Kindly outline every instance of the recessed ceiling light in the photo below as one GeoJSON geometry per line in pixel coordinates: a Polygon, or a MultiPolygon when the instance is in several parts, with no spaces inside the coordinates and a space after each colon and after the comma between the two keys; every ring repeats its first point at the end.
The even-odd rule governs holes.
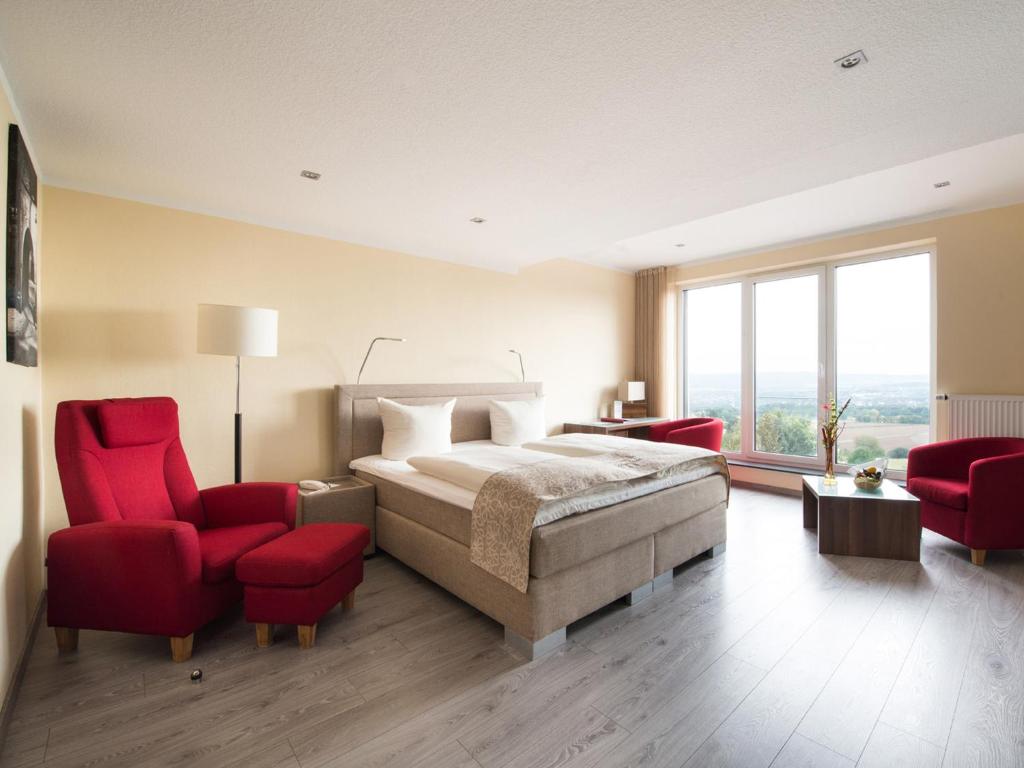
{"type": "Polygon", "coordinates": [[[301,177],[312,180],[319,180],[321,177],[321,173],[309,170],[303,170],[299,173],[301,177]]]}
{"type": "Polygon", "coordinates": [[[469,221],[476,224],[480,224],[485,223],[486,219],[479,217],[472,217],[469,221]]]}
{"type": "Polygon", "coordinates": [[[949,180],[938,182],[933,184],[933,187],[937,189],[947,187],[951,185],[951,183],[949,180]]]}
{"type": "Polygon", "coordinates": [[[686,246],[686,244],[684,243],[677,243],[676,242],[675,247],[680,248],[682,248],[686,246]]]}
{"type": "Polygon", "coordinates": [[[858,50],[834,60],[834,62],[840,69],[847,70],[856,67],[863,62],[867,62],[867,57],[863,50],[858,50]]]}

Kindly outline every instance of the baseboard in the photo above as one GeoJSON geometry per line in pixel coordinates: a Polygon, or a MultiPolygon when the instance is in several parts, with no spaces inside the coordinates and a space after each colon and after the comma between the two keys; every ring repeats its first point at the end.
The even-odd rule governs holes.
{"type": "Polygon", "coordinates": [[[17,699],[17,695],[23,680],[29,655],[34,647],[37,632],[45,612],[46,590],[43,590],[40,595],[32,618],[28,630],[24,644],[13,672],[0,711],[0,753],[2,753],[6,740],[9,724],[17,699]]]}
{"type": "Polygon", "coordinates": [[[734,487],[760,491],[793,497],[801,497],[802,491],[753,482],[736,480],[732,480],[730,484],[734,487]]]}

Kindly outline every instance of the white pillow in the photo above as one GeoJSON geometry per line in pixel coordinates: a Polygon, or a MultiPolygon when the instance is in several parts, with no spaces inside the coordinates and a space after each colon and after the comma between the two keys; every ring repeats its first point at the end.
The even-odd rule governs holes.
{"type": "Polygon", "coordinates": [[[509,446],[542,439],[546,437],[546,424],[544,408],[544,397],[532,399],[509,401],[490,401],[491,440],[496,444],[509,446]]]}
{"type": "Polygon", "coordinates": [[[377,397],[383,428],[382,455],[385,459],[402,461],[413,455],[433,455],[451,452],[451,418],[456,399],[441,404],[418,405],[406,405],[384,398],[377,397]]]}

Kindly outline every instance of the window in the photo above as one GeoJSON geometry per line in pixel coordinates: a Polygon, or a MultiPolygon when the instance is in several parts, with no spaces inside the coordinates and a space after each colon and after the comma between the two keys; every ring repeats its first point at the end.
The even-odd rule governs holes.
{"type": "Polygon", "coordinates": [[[839,463],[856,464],[887,456],[890,468],[904,470],[909,449],[929,441],[930,411],[930,320],[929,253],[842,266],[835,268],[837,399],[852,398],[838,446],[839,463]]]}
{"type": "Polygon", "coordinates": [[[686,404],[685,413],[690,416],[711,416],[720,418],[724,421],[723,451],[738,452],[741,448],[741,438],[742,286],[739,282],[685,291],[684,343],[688,364],[680,381],[685,381],[686,404]]]}
{"type": "Polygon", "coordinates": [[[818,367],[819,337],[818,274],[754,283],[755,333],[755,451],[777,455],[815,457],[817,453],[818,367]]]}
{"type": "Polygon", "coordinates": [[[931,439],[932,363],[931,251],[916,251],[847,260],[790,273],[752,276],[724,284],[688,287],[681,294],[680,400],[685,416],[716,415],[726,423],[723,451],[753,461],[812,467],[825,464],[819,435],[821,404],[832,391],[840,402],[851,399],[838,449],[839,464],[854,464],[886,457],[897,476],[905,469],[908,450],[931,439]]]}

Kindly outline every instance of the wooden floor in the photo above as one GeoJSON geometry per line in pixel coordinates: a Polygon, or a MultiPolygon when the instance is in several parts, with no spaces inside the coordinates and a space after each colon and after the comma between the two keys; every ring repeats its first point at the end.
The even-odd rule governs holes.
{"type": "Polygon", "coordinates": [[[333,611],[319,627],[316,649],[299,652],[293,628],[279,628],[272,648],[257,650],[254,633],[237,612],[198,634],[193,664],[173,665],[162,639],[82,632],[78,655],[58,658],[51,632],[43,629],[32,652],[1,761],[3,766],[124,766],[155,765],[314,768],[322,766],[439,766],[454,768],[625,766],[1017,766],[1024,766],[1024,554],[992,552],[983,570],[970,565],[966,549],[926,532],[921,564],[817,555],[814,534],[802,529],[799,499],[736,489],[729,512],[729,551],[717,560],[699,559],[677,570],[673,584],[635,607],[615,604],[570,627],[567,647],[529,665],[503,647],[501,627],[384,555],[370,560],[354,612],[333,611]],[[192,667],[203,668],[204,683],[189,682],[192,667]]]}

